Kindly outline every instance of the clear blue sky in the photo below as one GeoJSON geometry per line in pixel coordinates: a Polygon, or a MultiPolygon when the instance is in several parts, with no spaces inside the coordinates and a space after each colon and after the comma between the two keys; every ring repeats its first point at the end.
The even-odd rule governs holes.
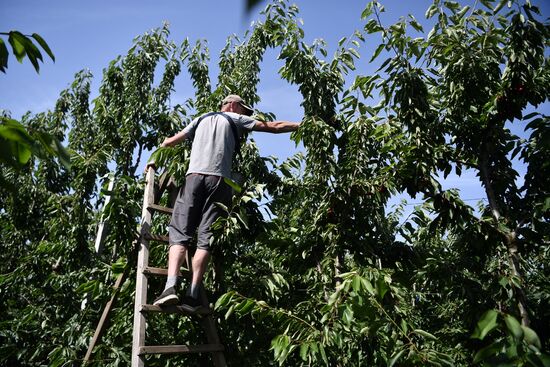
{"type": "MultiPolygon", "coordinates": [[[[36,74],[29,61],[19,64],[14,58],[10,58],[8,74],[0,74],[2,86],[0,93],[1,108],[10,110],[15,118],[27,111],[38,112],[52,107],[60,91],[70,84],[75,73],[84,68],[90,69],[95,76],[94,93],[102,76],[102,69],[118,55],[127,53],[134,37],[162,25],[164,20],[170,23],[171,37],[177,44],[187,37],[193,42],[200,38],[207,39],[211,53],[213,70],[218,55],[228,36],[232,34],[243,35],[265,4],[261,4],[248,15],[244,10],[244,1],[239,0],[227,1],[204,0],[200,1],[176,0],[157,1],[127,0],[114,1],[34,0],[0,0],[0,31],[16,29],[28,34],[37,32],[48,42],[56,57],[56,63],[47,60],[41,66],[40,75],[36,74]]],[[[366,2],[350,1],[343,5],[332,0],[301,0],[293,2],[299,6],[306,33],[306,41],[311,42],[316,38],[323,38],[328,42],[330,50],[334,50],[339,39],[362,27],[360,16],[366,2]]],[[[280,79],[276,72],[279,66],[273,53],[269,53],[262,67],[262,80],[260,87],[263,104],[257,107],[273,111],[279,110],[278,118],[301,119],[297,90],[280,79]]],[[[418,6],[403,6],[399,0],[385,1],[388,12],[385,17],[389,24],[410,11],[421,17],[430,2],[425,0],[413,2],[418,6]]],[[[187,75],[183,72],[178,81],[173,101],[177,103],[193,94],[187,75]]],[[[364,59],[369,57],[377,40],[361,46],[364,59]]]]}
{"type": "MultiPolygon", "coordinates": [[[[219,53],[229,35],[234,34],[242,36],[267,2],[262,3],[249,14],[245,13],[243,0],[216,1],[164,0],[159,1],[127,0],[108,1],[104,0],[85,1],[71,0],[0,0],[0,31],[18,30],[26,34],[38,33],[47,41],[56,57],[55,63],[48,59],[41,65],[40,74],[36,74],[31,64],[26,59],[21,65],[11,56],[6,74],[0,74],[0,108],[11,111],[12,117],[18,118],[27,111],[34,113],[52,109],[60,92],[69,86],[76,72],[85,68],[93,72],[92,97],[96,96],[104,67],[118,55],[125,54],[131,45],[133,38],[153,28],[160,27],[165,20],[170,23],[171,39],[178,44],[188,37],[192,44],[199,39],[207,39],[211,56],[212,82],[216,81],[216,64],[219,53]]],[[[328,43],[329,55],[334,51],[340,38],[351,35],[355,29],[362,29],[364,23],[359,17],[368,1],[296,0],[305,32],[306,42],[310,43],[317,38],[322,38],[328,43]]],[[[303,112],[300,106],[301,98],[295,87],[282,80],[276,72],[281,65],[277,60],[275,52],[268,52],[262,65],[261,80],[258,93],[263,100],[255,107],[265,111],[274,112],[278,119],[301,121],[303,112]]],[[[381,0],[387,10],[382,17],[383,23],[387,25],[410,13],[423,23],[425,10],[432,4],[430,0],[401,1],[397,0],[381,0]]],[[[293,154],[296,150],[286,135],[276,136],[264,134],[255,134],[254,139],[258,142],[262,155],[274,155],[283,158],[293,154]]],[[[444,186],[461,187],[465,198],[483,197],[476,179],[472,175],[449,181],[444,186]]],[[[175,105],[195,95],[186,72],[182,72],[177,81],[171,103],[175,105]]],[[[378,36],[374,36],[361,45],[360,53],[364,62],[368,61],[379,41],[378,36]]],[[[540,6],[544,16],[549,14],[550,5],[547,0],[534,0],[535,4],[540,6]]],[[[373,72],[363,63],[359,74],[367,75],[373,72]]],[[[460,1],[471,5],[475,1],[460,1]]],[[[543,108],[548,114],[548,104],[543,108]]]]}

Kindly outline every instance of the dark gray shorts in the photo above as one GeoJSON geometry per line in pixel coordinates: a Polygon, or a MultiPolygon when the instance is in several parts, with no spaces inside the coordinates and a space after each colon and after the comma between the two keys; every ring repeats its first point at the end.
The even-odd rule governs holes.
{"type": "Polygon", "coordinates": [[[225,183],[223,177],[210,175],[196,174],[192,174],[187,175],[185,186],[180,189],[174,208],[169,228],[169,241],[170,245],[177,244],[186,246],[190,245],[194,235],[197,230],[197,248],[210,251],[210,238],[212,237],[211,224],[219,217],[227,213],[215,203],[219,202],[227,206],[231,204],[232,192],[231,187],[225,183]]]}

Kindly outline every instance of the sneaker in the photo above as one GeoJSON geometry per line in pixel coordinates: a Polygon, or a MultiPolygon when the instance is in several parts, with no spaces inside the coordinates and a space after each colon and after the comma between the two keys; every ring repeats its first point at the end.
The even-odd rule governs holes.
{"type": "Polygon", "coordinates": [[[176,291],[175,287],[170,287],[162,292],[162,294],[154,300],[153,305],[160,306],[174,305],[178,303],[179,299],[176,293],[176,291]]]}
{"type": "Polygon", "coordinates": [[[195,313],[196,312],[203,307],[203,306],[199,300],[190,296],[185,296],[183,300],[183,304],[181,306],[187,311],[191,313],[195,313]]]}

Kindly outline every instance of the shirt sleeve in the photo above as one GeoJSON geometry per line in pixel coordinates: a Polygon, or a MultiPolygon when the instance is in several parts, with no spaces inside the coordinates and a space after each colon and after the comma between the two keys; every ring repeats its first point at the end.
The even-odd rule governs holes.
{"type": "Polygon", "coordinates": [[[254,126],[255,126],[256,120],[248,116],[244,115],[237,115],[238,117],[236,124],[241,128],[247,130],[253,130],[254,126]]]}
{"type": "Polygon", "coordinates": [[[193,140],[195,135],[195,132],[198,126],[199,121],[199,117],[197,117],[183,129],[183,133],[185,134],[186,139],[193,140]]]}

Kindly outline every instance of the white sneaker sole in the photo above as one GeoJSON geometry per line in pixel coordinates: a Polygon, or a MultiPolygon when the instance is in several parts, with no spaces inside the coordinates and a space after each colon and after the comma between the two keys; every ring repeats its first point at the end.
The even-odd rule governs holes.
{"type": "Polygon", "coordinates": [[[164,297],[155,301],[152,305],[161,306],[174,305],[179,303],[179,298],[175,295],[168,295],[164,297]]]}

